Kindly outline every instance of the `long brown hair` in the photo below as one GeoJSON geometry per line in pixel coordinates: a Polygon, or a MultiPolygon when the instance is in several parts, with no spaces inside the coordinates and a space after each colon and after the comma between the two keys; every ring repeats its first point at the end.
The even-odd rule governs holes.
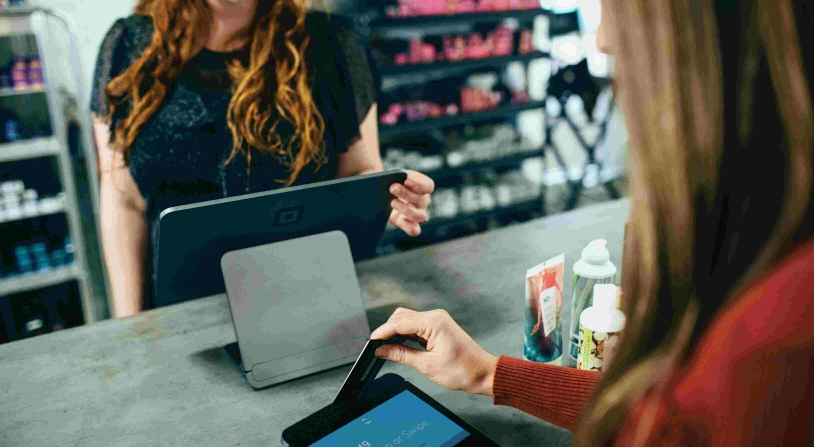
{"type": "MultiPolygon", "coordinates": [[[[627,120],[632,161],[632,210],[623,270],[624,309],[629,320],[619,352],[588,404],[575,435],[575,446],[600,446],[612,444],[632,407],[649,395],[658,395],[689,355],[712,319],[763,272],[788,254],[795,242],[812,235],[812,172],[814,165],[814,115],[812,111],[811,66],[806,69],[800,33],[810,33],[811,25],[801,24],[806,0],[607,0],[619,69],[617,80],[627,120]]],[[[636,429],[636,444],[645,444],[653,426],[645,421],[636,429]]]]}
{"type": "MultiPolygon", "coordinates": [[[[228,68],[233,79],[233,94],[227,111],[227,122],[233,137],[233,147],[227,163],[240,154],[245,154],[251,168],[251,148],[279,155],[289,169],[289,178],[280,180],[286,184],[293,183],[303,168],[313,161],[318,167],[326,162],[323,138],[325,123],[316,105],[310,88],[305,60],[309,39],[305,27],[307,9],[304,0],[259,0],[253,22],[245,37],[249,39],[250,62],[247,68],[237,62],[228,68]],[[283,142],[277,129],[283,121],[295,128],[293,138],[283,142]]],[[[161,105],[173,80],[177,77],[187,62],[201,51],[209,31],[211,12],[205,0],[140,0],[133,12],[151,17],[154,29],[151,42],[138,59],[123,73],[108,84],[106,93],[111,106],[109,120],[119,107],[129,107],[128,113],[114,129],[113,147],[123,152],[124,159],[128,161],[131,144],[161,105]]]]}

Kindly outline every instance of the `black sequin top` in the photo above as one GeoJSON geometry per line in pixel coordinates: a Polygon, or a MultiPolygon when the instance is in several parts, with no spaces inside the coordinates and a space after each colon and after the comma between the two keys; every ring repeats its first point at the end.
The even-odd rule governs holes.
{"type": "MultiPolygon", "coordinates": [[[[191,61],[171,86],[164,102],[133,142],[130,149],[129,170],[147,204],[146,217],[150,227],[152,247],[156,244],[158,218],[161,212],[169,207],[279,188],[288,175],[286,168],[276,156],[252,150],[252,166],[249,172],[246,156],[237,156],[228,165],[224,163],[232,151],[232,137],[226,123],[226,114],[231,95],[231,80],[226,70],[227,62],[236,58],[248,65],[248,50],[220,53],[204,50],[191,61]]],[[[335,178],[338,154],[346,151],[359,137],[359,125],[375,101],[375,88],[366,55],[347,26],[336,16],[329,17],[323,13],[312,12],[308,15],[306,28],[311,38],[306,58],[314,99],[326,123],[325,143],[329,162],[317,170],[315,165],[307,166],[295,181],[297,185],[335,178]]],[[[110,106],[104,93],[108,82],[126,70],[148,45],[153,33],[152,21],[147,17],[134,15],[115,22],[103,41],[97,63],[90,107],[99,118],[107,116],[110,106]]],[[[111,128],[127,115],[126,107],[120,107],[112,118],[111,128]]],[[[155,257],[151,248],[147,272],[154,283],[155,257]]],[[[293,129],[281,124],[279,130],[284,142],[293,129]]],[[[147,293],[147,308],[151,305],[152,293],[147,293]]]]}

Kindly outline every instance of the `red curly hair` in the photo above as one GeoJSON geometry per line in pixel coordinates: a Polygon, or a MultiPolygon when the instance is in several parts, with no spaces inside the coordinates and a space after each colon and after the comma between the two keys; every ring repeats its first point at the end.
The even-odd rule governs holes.
{"type": "MultiPolygon", "coordinates": [[[[226,163],[243,153],[251,167],[251,148],[281,156],[289,170],[289,178],[279,181],[291,185],[305,166],[314,161],[318,167],[326,162],[323,137],[325,129],[324,119],[317,108],[309,86],[305,55],[310,41],[305,28],[307,9],[304,0],[259,1],[253,22],[245,36],[249,40],[250,60],[247,68],[235,61],[229,68],[233,83],[233,94],[227,112],[227,123],[233,137],[233,149],[226,163]],[[276,129],[284,121],[294,127],[294,137],[283,142],[276,129]]],[[[168,87],[178,76],[188,61],[203,49],[211,21],[211,11],[205,0],[140,0],[133,12],[152,18],[154,32],[150,44],[130,67],[108,84],[106,94],[111,106],[108,121],[117,108],[129,105],[129,114],[113,128],[113,147],[123,152],[125,160],[129,159],[130,148],[138,134],[160,106],[168,91],[168,87]]]]}

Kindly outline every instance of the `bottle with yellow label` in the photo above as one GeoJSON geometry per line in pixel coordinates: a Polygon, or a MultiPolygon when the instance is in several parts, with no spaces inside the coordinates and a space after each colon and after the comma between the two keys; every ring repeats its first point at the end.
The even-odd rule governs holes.
{"type": "Polygon", "coordinates": [[[582,312],[580,316],[580,323],[579,346],[577,362],[577,369],[601,371],[610,363],[618,347],[620,334],[625,325],[626,319],[623,313],[617,309],[617,286],[610,284],[599,284],[594,286],[593,305],[582,312]]]}

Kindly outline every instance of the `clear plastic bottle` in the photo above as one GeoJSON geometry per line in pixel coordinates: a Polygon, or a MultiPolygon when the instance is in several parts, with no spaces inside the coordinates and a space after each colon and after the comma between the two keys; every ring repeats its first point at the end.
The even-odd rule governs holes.
{"type": "Polygon", "coordinates": [[[580,330],[577,369],[602,371],[604,367],[610,363],[617,350],[620,334],[624,328],[626,321],[625,315],[616,308],[618,288],[612,284],[600,284],[595,286],[593,306],[586,309],[580,314],[580,330]]]}
{"type": "Polygon", "coordinates": [[[574,265],[574,276],[572,284],[572,306],[570,334],[570,348],[566,350],[573,362],[577,362],[577,357],[579,346],[579,317],[583,311],[592,305],[594,286],[598,284],[610,284],[614,283],[617,268],[610,260],[610,255],[604,239],[598,239],[589,243],[582,251],[581,258],[574,265]]]}

